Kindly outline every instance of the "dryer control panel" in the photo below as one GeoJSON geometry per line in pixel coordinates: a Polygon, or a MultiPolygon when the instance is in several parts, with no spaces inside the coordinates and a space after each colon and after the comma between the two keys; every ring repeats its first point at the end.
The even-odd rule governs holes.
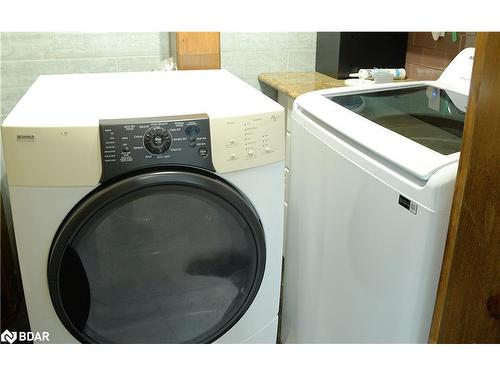
{"type": "Polygon", "coordinates": [[[218,172],[230,172],[268,164],[280,161],[284,161],[285,155],[285,129],[284,114],[282,110],[275,112],[263,113],[246,116],[226,118],[218,118],[212,119],[211,124],[213,158],[213,164],[218,172]]]}
{"type": "Polygon", "coordinates": [[[209,117],[205,114],[198,114],[194,115],[123,119],[112,119],[100,120],[99,125],[101,150],[102,170],[101,182],[127,172],[147,167],[173,164],[194,166],[214,171],[211,153],[209,117]]]}

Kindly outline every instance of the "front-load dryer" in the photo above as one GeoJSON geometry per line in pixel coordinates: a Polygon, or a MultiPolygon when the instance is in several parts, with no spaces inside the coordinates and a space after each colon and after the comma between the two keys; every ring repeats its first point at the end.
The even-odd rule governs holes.
{"type": "Polygon", "coordinates": [[[17,247],[30,324],[32,332],[48,332],[50,343],[209,343],[276,342],[282,252],[284,167],[284,111],[278,104],[225,71],[179,72],[126,73],[40,76],[6,119],[2,127],[5,157],[17,247]]]}

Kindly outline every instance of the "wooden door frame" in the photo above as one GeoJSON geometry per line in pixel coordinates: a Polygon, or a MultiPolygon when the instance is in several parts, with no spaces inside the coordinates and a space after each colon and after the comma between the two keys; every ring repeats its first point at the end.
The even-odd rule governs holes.
{"type": "Polygon", "coordinates": [[[178,70],[212,69],[220,69],[220,32],[177,32],[171,34],[170,40],[171,46],[171,51],[175,57],[178,70]]]}
{"type": "Polygon", "coordinates": [[[441,275],[439,285],[429,342],[434,343],[500,343],[500,98],[500,33],[478,33],[468,106],[465,123],[462,146],[441,275]]]}

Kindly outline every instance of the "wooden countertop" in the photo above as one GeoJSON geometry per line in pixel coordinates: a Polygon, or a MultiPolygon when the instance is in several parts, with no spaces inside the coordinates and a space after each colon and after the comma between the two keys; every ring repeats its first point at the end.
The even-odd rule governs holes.
{"type": "Polygon", "coordinates": [[[304,93],[317,90],[335,87],[340,87],[344,86],[344,80],[339,80],[317,72],[272,72],[268,73],[262,73],[258,75],[258,80],[294,99],[298,96],[304,93]]]}

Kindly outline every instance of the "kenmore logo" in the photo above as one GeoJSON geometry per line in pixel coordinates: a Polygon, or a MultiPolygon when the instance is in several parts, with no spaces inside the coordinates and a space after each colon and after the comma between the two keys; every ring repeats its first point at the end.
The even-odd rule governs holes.
{"type": "Polygon", "coordinates": [[[35,140],[35,135],[26,135],[18,134],[17,137],[17,142],[34,142],[35,140]]]}

